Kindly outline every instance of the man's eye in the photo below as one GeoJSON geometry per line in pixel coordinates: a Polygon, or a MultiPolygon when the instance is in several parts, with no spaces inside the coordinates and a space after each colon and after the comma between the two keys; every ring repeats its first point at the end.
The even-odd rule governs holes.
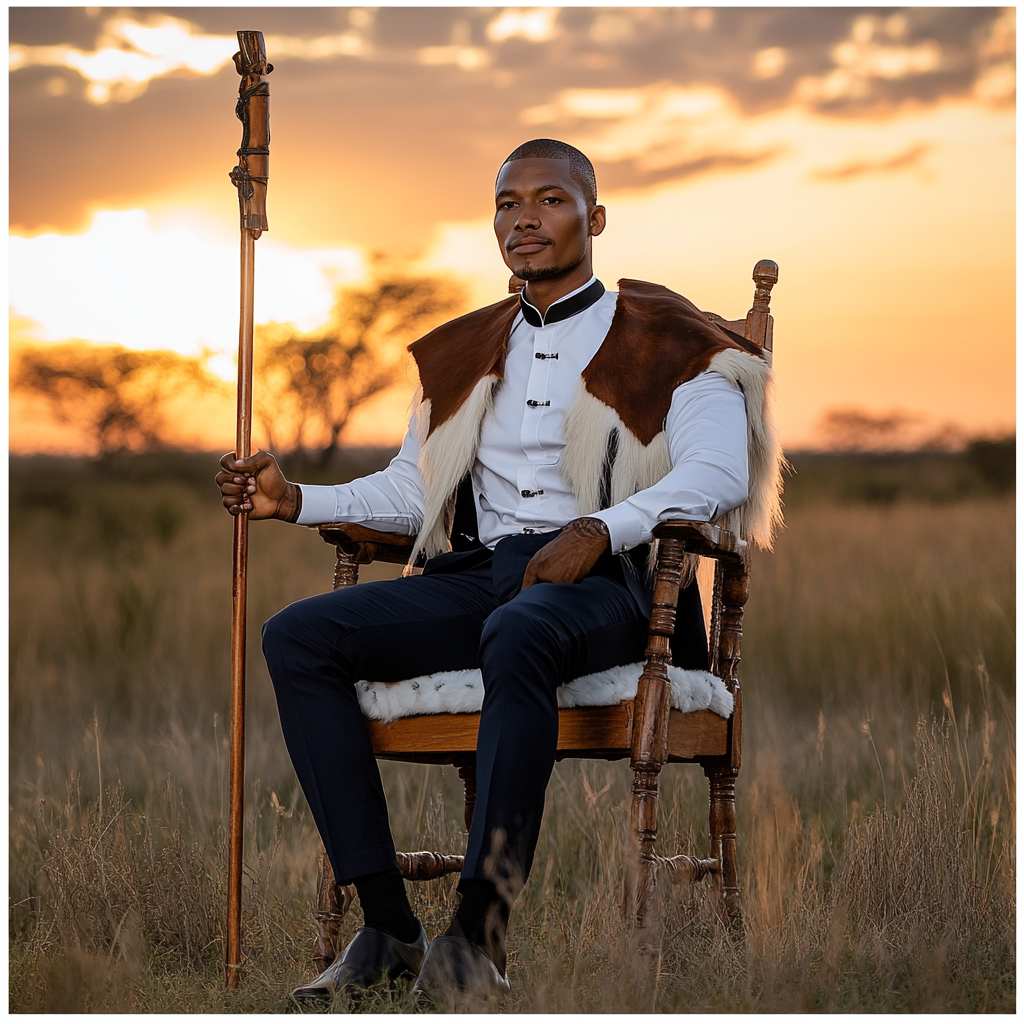
{"type": "Polygon", "coordinates": [[[508,200],[500,203],[498,209],[501,210],[506,210],[511,209],[515,205],[514,201],[508,200]]]}
{"type": "Polygon", "coordinates": [[[553,204],[563,202],[559,197],[549,196],[545,197],[541,200],[541,203],[548,203],[553,204]]]}

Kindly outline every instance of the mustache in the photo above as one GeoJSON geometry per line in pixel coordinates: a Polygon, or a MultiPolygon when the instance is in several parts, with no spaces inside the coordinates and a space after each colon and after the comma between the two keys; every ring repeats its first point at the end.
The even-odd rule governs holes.
{"type": "Polygon", "coordinates": [[[526,237],[517,237],[506,243],[504,247],[506,252],[513,252],[517,246],[527,244],[533,244],[537,242],[548,244],[553,244],[553,240],[549,237],[537,234],[532,234],[526,237]]]}

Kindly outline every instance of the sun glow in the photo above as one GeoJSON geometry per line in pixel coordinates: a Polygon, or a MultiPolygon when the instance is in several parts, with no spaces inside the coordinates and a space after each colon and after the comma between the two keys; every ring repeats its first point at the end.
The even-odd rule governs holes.
{"type": "MultiPolygon", "coordinates": [[[[237,345],[238,259],[237,244],[203,235],[193,227],[176,226],[169,216],[167,226],[155,227],[144,210],[97,213],[86,233],[70,236],[53,234],[10,238],[10,303],[17,312],[38,322],[43,340],[73,338],[119,344],[133,349],[166,348],[186,354],[215,353],[210,366],[228,379],[234,376],[232,358],[237,345]]],[[[305,331],[324,321],[332,307],[334,287],[360,279],[364,261],[353,249],[299,249],[267,238],[258,242],[255,320],[292,322],[305,331]]]]}

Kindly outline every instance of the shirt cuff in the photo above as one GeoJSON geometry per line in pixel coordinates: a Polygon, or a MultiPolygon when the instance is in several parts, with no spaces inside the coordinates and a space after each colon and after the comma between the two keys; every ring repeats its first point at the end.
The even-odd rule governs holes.
{"type": "Polygon", "coordinates": [[[318,485],[298,484],[302,498],[302,507],[295,524],[306,526],[313,526],[334,522],[337,514],[337,499],[335,487],[330,485],[318,485]]]}
{"type": "Polygon", "coordinates": [[[619,554],[635,547],[644,541],[644,529],[642,521],[634,509],[624,502],[604,510],[591,514],[586,517],[603,521],[607,527],[610,537],[610,548],[613,554],[619,554]]]}

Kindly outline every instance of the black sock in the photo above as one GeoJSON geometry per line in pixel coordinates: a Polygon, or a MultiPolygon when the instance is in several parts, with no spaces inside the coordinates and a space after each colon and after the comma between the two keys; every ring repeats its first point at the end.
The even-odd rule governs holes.
{"type": "Polygon", "coordinates": [[[419,937],[420,925],[409,904],[404,881],[399,870],[397,868],[360,877],[353,880],[363,912],[365,926],[387,933],[402,942],[411,943],[419,937]]]}
{"type": "Polygon", "coordinates": [[[510,912],[509,904],[498,893],[494,884],[486,880],[468,879],[460,885],[462,899],[446,934],[465,938],[482,948],[503,975],[506,969],[506,955],[505,940],[510,912]]]}

